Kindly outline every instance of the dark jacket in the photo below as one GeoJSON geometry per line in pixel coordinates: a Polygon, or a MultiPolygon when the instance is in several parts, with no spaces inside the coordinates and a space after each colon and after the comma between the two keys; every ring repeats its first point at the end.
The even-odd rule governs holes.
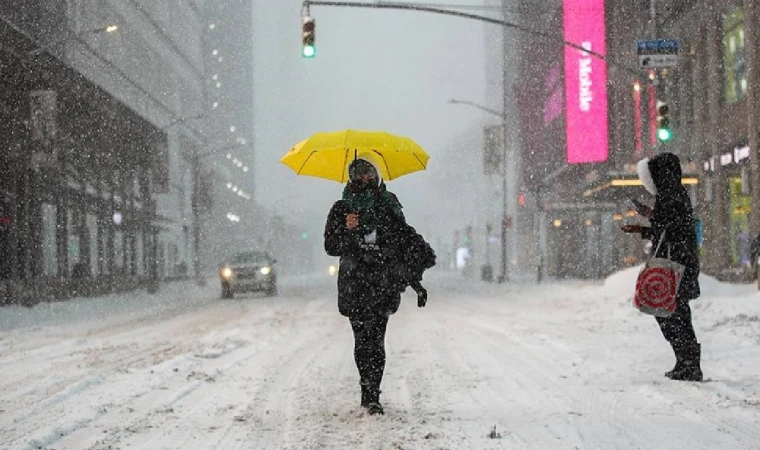
{"type": "Polygon", "coordinates": [[[395,214],[390,208],[382,206],[377,209],[377,240],[375,245],[364,244],[364,238],[360,232],[346,228],[346,215],[350,212],[344,200],[339,200],[332,207],[327,219],[324,235],[324,248],[329,255],[340,257],[338,280],[338,306],[341,314],[351,318],[371,317],[377,315],[390,315],[396,312],[400,304],[400,295],[410,283],[421,280],[423,271],[435,264],[435,256],[432,250],[420,235],[400,217],[395,214]]]}
{"type": "Polygon", "coordinates": [[[700,267],[697,245],[695,225],[691,203],[687,192],[681,183],[682,173],[679,158],[671,153],[664,153],[654,157],[649,161],[648,166],[651,177],[656,187],[656,196],[653,216],[650,220],[650,227],[642,229],[642,237],[652,241],[652,251],[656,250],[663,232],[665,232],[665,238],[656,257],[667,258],[670,251],[670,259],[685,266],[685,272],[679,288],[678,300],[691,300],[700,296],[700,289],[698,279],[700,267]]]}

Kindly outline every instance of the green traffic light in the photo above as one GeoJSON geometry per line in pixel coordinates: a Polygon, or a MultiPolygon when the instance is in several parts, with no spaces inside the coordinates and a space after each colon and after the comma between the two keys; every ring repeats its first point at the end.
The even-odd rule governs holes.
{"type": "Polygon", "coordinates": [[[315,46],[311,45],[304,45],[302,51],[302,56],[305,58],[314,58],[316,55],[316,50],[315,46]]]}
{"type": "Polygon", "coordinates": [[[666,142],[671,140],[673,136],[673,134],[671,130],[667,128],[659,128],[657,131],[657,135],[658,139],[662,142],[666,142]]]}

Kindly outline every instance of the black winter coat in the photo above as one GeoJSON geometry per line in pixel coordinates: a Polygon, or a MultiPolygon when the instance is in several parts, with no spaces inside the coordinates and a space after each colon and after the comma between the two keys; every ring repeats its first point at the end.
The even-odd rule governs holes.
{"type": "Polygon", "coordinates": [[[700,289],[698,279],[700,267],[697,245],[695,225],[691,203],[687,192],[681,183],[682,173],[679,159],[671,153],[664,153],[656,156],[649,161],[648,168],[657,190],[653,216],[650,220],[650,227],[642,229],[642,237],[652,241],[652,252],[657,248],[661,235],[665,231],[665,238],[656,257],[667,258],[670,251],[670,259],[685,266],[685,272],[679,289],[678,300],[691,300],[700,296],[700,289]]]}
{"type": "Polygon", "coordinates": [[[346,226],[346,215],[350,212],[344,200],[339,200],[332,207],[327,219],[324,235],[324,248],[329,255],[340,257],[338,280],[338,306],[341,314],[350,318],[360,318],[395,314],[400,304],[400,295],[410,283],[421,280],[424,270],[435,265],[435,256],[431,248],[414,229],[388,207],[380,206],[377,212],[377,239],[374,245],[364,244],[364,238],[359,230],[349,230],[346,226]]]}

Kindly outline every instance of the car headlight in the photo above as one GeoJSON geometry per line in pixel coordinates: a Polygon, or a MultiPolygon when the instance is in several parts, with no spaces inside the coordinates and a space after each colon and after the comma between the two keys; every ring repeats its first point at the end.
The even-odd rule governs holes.
{"type": "Polygon", "coordinates": [[[264,275],[267,275],[271,273],[271,268],[269,267],[263,267],[260,269],[260,273],[264,275]]]}
{"type": "Polygon", "coordinates": [[[222,277],[228,279],[232,277],[233,273],[232,269],[228,267],[225,267],[221,272],[222,277]]]}
{"type": "Polygon", "coordinates": [[[335,276],[337,272],[337,267],[334,265],[330,265],[328,271],[330,276],[335,276]]]}

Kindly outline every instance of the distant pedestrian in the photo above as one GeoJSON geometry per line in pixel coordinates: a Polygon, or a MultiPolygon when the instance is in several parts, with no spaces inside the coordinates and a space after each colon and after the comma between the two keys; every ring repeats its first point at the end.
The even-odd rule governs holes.
{"type": "Polygon", "coordinates": [[[673,369],[665,374],[669,379],[689,381],[702,381],[703,375],[701,368],[701,346],[697,341],[693,325],[689,301],[700,296],[700,290],[698,278],[700,270],[696,236],[695,221],[689,195],[681,183],[682,173],[680,162],[677,156],[671,153],[662,153],[650,159],[643,159],[638,165],[638,174],[647,191],[656,196],[653,209],[646,206],[640,207],[640,213],[650,220],[650,226],[628,225],[621,227],[624,232],[641,234],[642,238],[652,241],[652,249],[660,247],[659,254],[653,257],[668,258],[684,266],[685,270],[677,295],[677,308],[671,316],[665,318],[657,317],[656,319],[665,338],[670,344],[676,356],[676,363],[673,369]],[[664,232],[664,242],[659,243],[664,232]]]}

